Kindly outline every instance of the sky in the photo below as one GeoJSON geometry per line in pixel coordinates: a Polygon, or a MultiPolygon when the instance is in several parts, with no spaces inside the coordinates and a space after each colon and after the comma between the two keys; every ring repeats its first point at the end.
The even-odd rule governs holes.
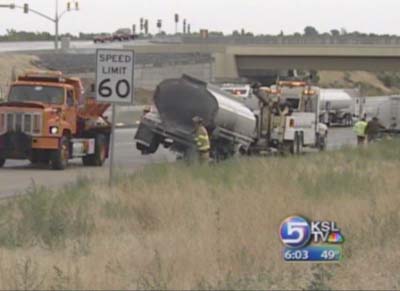
{"type": "MultiPolygon", "coordinates": [[[[244,29],[259,34],[277,34],[282,31],[286,34],[297,32],[302,32],[305,26],[310,25],[315,27],[321,32],[328,32],[332,29],[344,28],[348,31],[355,31],[386,34],[400,34],[400,0],[394,0],[230,0],[111,0],[79,0],[80,10],[66,13],[60,21],[60,32],[76,34],[80,32],[111,32],[123,27],[130,27],[134,24],[138,25],[140,17],[149,18],[151,32],[156,32],[156,19],[163,19],[163,30],[173,33],[175,29],[174,14],[178,13],[181,18],[179,29],[182,30],[182,19],[185,18],[191,25],[193,32],[202,28],[230,33],[234,30],[244,29]]],[[[14,10],[0,8],[0,34],[4,34],[9,29],[32,31],[48,31],[54,34],[54,24],[49,21],[31,13],[27,15],[18,9],[14,10]]],[[[55,15],[55,0],[0,0],[0,4],[14,3],[20,5],[27,3],[34,9],[51,16],[55,15]]],[[[59,0],[60,10],[66,7],[67,0],[59,0]]]]}

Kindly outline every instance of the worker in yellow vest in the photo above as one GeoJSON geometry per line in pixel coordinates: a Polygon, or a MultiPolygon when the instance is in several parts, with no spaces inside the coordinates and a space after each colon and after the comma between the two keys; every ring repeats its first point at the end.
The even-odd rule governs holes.
{"type": "Polygon", "coordinates": [[[357,141],[358,145],[361,145],[366,143],[366,133],[367,123],[365,118],[362,118],[362,119],[356,122],[353,128],[353,131],[356,133],[357,137],[357,141]]]}
{"type": "Polygon", "coordinates": [[[203,124],[203,119],[200,117],[196,116],[191,120],[193,120],[195,131],[195,137],[194,139],[196,143],[200,163],[207,162],[208,162],[210,158],[210,142],[208,133],[206,129],[203,124]]]}

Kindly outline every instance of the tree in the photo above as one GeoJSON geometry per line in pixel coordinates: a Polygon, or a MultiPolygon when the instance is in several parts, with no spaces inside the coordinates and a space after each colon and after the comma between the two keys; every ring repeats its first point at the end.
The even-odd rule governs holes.
{"type": "Polygon", "coordinates": [[[337,29],[332,29],[330,32],[333,37],[337,37],[340,36],[340,31],[337,29]]]}
{"type": "Polygon", "coordinates": [[[319,32],[312,26],[308,26],[304,28],[304,35],[307,36],[318,36],[319,34],[319,32]]]}

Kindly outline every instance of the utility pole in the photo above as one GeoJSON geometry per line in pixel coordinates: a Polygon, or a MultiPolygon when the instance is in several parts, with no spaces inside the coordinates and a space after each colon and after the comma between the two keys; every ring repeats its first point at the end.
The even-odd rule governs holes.
{"type": "Polygon", "coordinates": [[[58,50],[58,46],[59,32],[59,22],[58,5],[58,0],[56,0],[56,6],[55,10],[56,8],[55,15],[55,49],[58,50]]]}
{"type": "Polygon", "coordinates": [[[144,22],[144,24],[145,34],[148,35],[149,33],[149,22],[147,18],[144,22]]]}

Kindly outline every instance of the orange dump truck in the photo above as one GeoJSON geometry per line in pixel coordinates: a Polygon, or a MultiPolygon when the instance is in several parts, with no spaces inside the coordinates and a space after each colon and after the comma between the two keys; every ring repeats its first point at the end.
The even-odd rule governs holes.
{"type": "Polygon", "coordinates": [[[87,166],[101,166],[108,157],[111,125],[103,115],[110,104],[98,103],[92,98],[83,98],[83,87],[80,79],[66,77],[60,72],[38,71],[23,73],[10,87],[7,102],[0,104],[0,167],[4,166],[6,159],[28,159],[34,164],[50,164],[53,169],[61,170],[66,168],[70,159],[77,158],[82,158],[83,164],[87,166]]]}

